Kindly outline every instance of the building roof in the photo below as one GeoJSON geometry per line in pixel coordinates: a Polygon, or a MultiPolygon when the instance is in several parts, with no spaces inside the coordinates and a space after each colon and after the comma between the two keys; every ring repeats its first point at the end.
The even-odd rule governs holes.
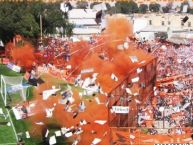
{"type": "Polygon", "coordinates": [[[97,25],[97,23],[96,23],[95,19],[89,19],[83,18],[85,19],[81,18],[82,19],[78,18],[76,19],[69,19],[69,22],[74,24],[77,25],[97,25]]]}
{"type": "Polygon", "coordinates": [[[68,12],[68,17],[69,19],[73,19],[78,18],[76,19],[80,18],[79,19],[83,18],[90,19],[88,18],[93,19],[97,18],[96,17],[96,15],[97,11],[90,9],[73,9],[68,12]]]}
{"type": "Polygon", "coordinates": [[[140,30],[140,32],[167,32],[167,27],[165,26],[148,26],[140,30]]]}
{"type": "Polygon", "coordinates": [[[101,30],[96,28],[87,28],[83,27],[85,28],[74,28],[73,30],[73,34],[78,35],[85,35],[96,34],[101,32],[101,30]]]}

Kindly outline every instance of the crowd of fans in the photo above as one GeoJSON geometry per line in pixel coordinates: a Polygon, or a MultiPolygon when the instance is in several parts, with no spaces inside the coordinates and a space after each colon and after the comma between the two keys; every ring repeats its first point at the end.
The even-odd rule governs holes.
{"type": "Polygon", "coordinates": [[[164,41],[157,41],[151,42],[146,41],[142,42],[139,42],[138,45],[140,48],[145,50],[149,53],[153,53],[157,58],[157,84],[154,91],[154,96],[151,101],[146,103],[146,105],[140,108],[138,114],[138,125],[142,127],[150,127],[149,132],[151,134],[159,134],[160,128],[167,128],[165,133],[174,134],[184,134],[188,132],[192,132],[192,130],[187,130],[187,128],[192,126],[192,121],[193,112],[192,114],[193,105],[192,107],[193,95],[193,81],[192,77],[193,77],[192,73],[193,65],[193,45],[191,42],[187,45],[179,44],[181,45],[176,45],[176,44],[164,41]],[[156,124],[156,122],[162,122],[161,126],[156,124]]]}
{"type": "MultiPolygon", "coordinates": [[[[192,126],[192,111],[193,81],[191,73],[193,69],[193,46],[191,42],[187,45],[180,44],[179,45],[169,42],[157,40],[153,41],[144,41],[142,42],[135,39],[133,40],[137,42],[139,48],[143,49],[149,53],[153,53],[157,58],[157,85],[154,93],[155,95],[151,101],[147,102],[145,106],[141,106],[138,113],[138,126],[154,128],[154,129],[150,129],[150,133],[153,134],[159,133],[156,128],[162,127],[156,125],[156,121],[163,121],[164,127],[168,129],[168,133],[174,133],[182,134],[186,132],[182,131],[183,127],[192,126]],[[177,129],[172,130],[176,127],[177,129]]],[[[47,46],[41,46],[40,49],[43,53],[45,57],[48,57],[48,61],[62,54],[64,56],[64,60],[67,61],[70,59],[70,51],[69,42],[62,40],[50,39],[47,46]]],[[[94,39],[90,39],[93,41],[94,41],[94,39]]]]}
{"type": "Polygon", "coordinates": [[[39,48],[40,52],[41,52],[45,59],[43,60],[46,60],[46,63],[54,63],[54,60],[58,57],[62,57],[65,61],[69,61],[70,57],[70,42],[69,40],[59,39],[51,38],[46,40],[47,41],[45,45],[40,45],[39,48]]]}
{"type": "MultiPolygon", "coordinates": [[[[183,134],[192,132],[192,130],[185,127],[190,127],[193,125],[193,121],[192,117],[193,115],[192,111],[193,107],[192,105],[193,97],[193,77],[192,73],[193,69],[193,43],[190,42],[188,45],[180,44],[175,44],[170,42],[157,40],[153,41],[145,41],[141,42],[134,39],[137,43],[139,48],[144,50],[148,53],[151,53],[157,57],[157,82],[154,91],[154,96],[144,105],[139,108],[137,118],[137,125],[140,127],[145,127],[149,128],[148,131],[149,134],[160,134],[164,133],[171,134],[183,134]],[[160,131],[161,128],[165,128],[165,132],[160,131]],[[157,122],[161,122],[161,124],[157,122]]],[[[48,41],[48,46],[40,46],[40,51],[43,52],[44,56],[48,58],[47,61],[50,62],[54,57],[63,56],[64,61],[69,61],[70,57],[70,49],[68,41],[52,39],[48,41]]],[[[64,92],[62,95],[65,100],[67,95],[68,97],[68,92],[64,92]]],[[[69,102],[67,100],[65,109],[68,110],[69,102]]],[[[82,105],[84,111],[84,106],[81,102],[80,107],[81,109],[82,105]]],[[[92,38],[90,44],[95,40],[92,38]]]]}

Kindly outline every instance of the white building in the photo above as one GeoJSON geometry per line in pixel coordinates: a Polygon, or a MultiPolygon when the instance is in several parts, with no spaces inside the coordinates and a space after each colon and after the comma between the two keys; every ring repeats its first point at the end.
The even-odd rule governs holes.
{"type": "Polygon", "coordinates": [[[163,32],[168,34],[168,38],[174,37],[181,37],[188,38],[192,37],[193,39],[193,33],[191,33],[193,30],[193,15],[189,14],[178,14],[171,13],[167,14],[151,14],[139,15],[135,15],[133,19],[134,31],[134,32],[139,39],[141,39],[145,37],[145,39],[150,40],[155,39],[155,33],[163,32]],[[188,18],[188,19],[184,24],[182,21],[183,18],[187,16],[188,18]]]}
{"type": "Polygon", "coordinates": [[[82,38],[83,39],[87,39],[91,36],[95,34],[97,34],[101,32],[100,27],[96,22],[95,20],[97,12],[96,10],[88,9],[73,9],[69,11],[68,10],[68,14],[69,22],[73,24],[74,24],[74,26],[73,33],[74,37],[82,38]]]}

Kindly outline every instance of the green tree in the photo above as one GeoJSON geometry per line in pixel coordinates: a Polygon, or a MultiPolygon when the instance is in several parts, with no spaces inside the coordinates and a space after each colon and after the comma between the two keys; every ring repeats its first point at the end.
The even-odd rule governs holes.
{"type": "Polygon", "coordinates": [[[29,13],[24,14],[22,17],[21,15],[21,19],[16,23],[15,22],[15,26],[17,29],[15,31],[16,34],[20,34],[25,37],[34,38],[34,37],[37,38],[39,34],[39,26],[35,19],[33,15],[29,13]]]}
{"type": "Polygon", "coordinates": [[[128,1],[130,2],[126,1],[118,1],[120,2],[116,2],[115,6],[118,13],[130,14],[131,13],[137,13],[139,9],[137,4],[133,1],[128,1]]]}
{"type": "MultiPolygon", "coordinates": [[[[93,9],[94,6],[102,3],[100,2],[94,2],[90,4],[90,8],[93,9]]],[[[106,11],[110,10],[111,8],[110,4],[109,3],[105,3],[107,10],[106,11]]]]}
{"type": "Polygon", "coordinates": [[[56,33],[56,27],[64,27],[66,22],[65,21],[63,18],[63,13],[59,10],[55,9],[51,11],[47,10],[44,12],[42,18],[43,16],[43,32],[46,34],[51,34],[56,33]]]}
{"type": "Polygon", "coordinates": [[[7,42],[8,40],[12,39],[13,35],[14,37],[15,32],[14,29],[15,31],[15,26],[14,22],[15,22],[17,18],[16,17],[18,16],[13,16],[12,13],[13,13],[15,8],[14,7],[10,2],[4,2],[4,5],[3,3],[2,5],[3,2],[0,2],[0,38],[3,42],[7,42]]]}
{"type": "Polygon", "coordinates": [[[109,7],[111,8],[107,10],[106,13],[111,15],[116,13],[117,12],[117,8],[115,7],[109,7]]]}
{"type": "Polygon", "coordinates": [[[152,12],[159,12],[160,10],[160,4],[154,3],[153,3],[149,5],[149,10],[152,12]]]}
{"type": "Polygon", "coordinates": [[[73,35],[73,31],[74,25],[70,23],[68,23],[66,24],[65,35],[69,37],[73,35]]]}
{"type": "Polygon", "coordinates": [[[39,37],[40,33],[40,15],[42,15],[43,23],[43,30],[44,34],[52,34],[56,33],[56,27],[63,27],[64,29],[68,29],[69,34],[73,32],[69,32],[72,31],[73,27],[69,24],[67,16],[60,10],[60,3],[44,3],[40,1],[34,2],[36,1],[28,2],[27,1],[21,2],[10,2],[4,1],[6,2],[0,2],[0,40],[3,40],[3,42],[7,42],[13,38],[15,34],[19,34],[30,39],[36,39],[39,37]]]}
{"type": "Polygon", "coordinates": [[[139,12],[143,14],[145,14],[146,13],[148,9],[148,5],[144,4],[140,4],[139,8],[139,12]]]}

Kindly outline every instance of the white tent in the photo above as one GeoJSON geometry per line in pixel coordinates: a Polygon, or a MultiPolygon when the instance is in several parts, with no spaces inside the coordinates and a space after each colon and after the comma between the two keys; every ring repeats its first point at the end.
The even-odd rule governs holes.
{"type": "Polygon", "coordinates": [[[22,85],[24,77],[23,79],[23,76],[19,76],[15,77],[11,76],[7,76],[1,75],[0,80],[1,78],[1,88],[0,92],[5,105],[7,105],[7,98],[8,94],[10,94],[18,92],[20,93],[20,95],[25,102],[26,100],[26,95],[27,89],[29,86],[30,85],[23,86],[25,85],[22,85]]]}

